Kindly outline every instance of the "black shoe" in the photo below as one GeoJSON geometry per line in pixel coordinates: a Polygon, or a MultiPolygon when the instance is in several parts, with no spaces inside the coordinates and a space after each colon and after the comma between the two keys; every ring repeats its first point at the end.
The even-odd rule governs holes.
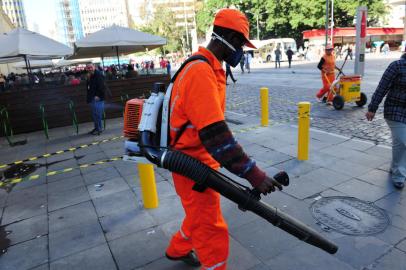
{"type": "Polygon", "coordinates": [[[93,134],[97,131],[95,127],[94,129],[87,133],[93,135],[95,135],[93,134]]]}
{"type": "Polygon", "coordinates": [[[404,182],[394,182],[393,185],[398,189],[403,189],[404,187],[404,182]]]}
{"type": "Polygon", "coordinates": [[[171,257],[167,254],[165,252],[165,256],[170,260],[177,261],[182,261],[186,264],[194,267],[198,267],[202,265],[201,264],[196,255],[194,252],[195,251],[190,251],[187,255],[180,257],[171,257]]]}
{"type": "Polygon", "coordinates": [[[233,82],[235,84],[237,82],[236,78],[233,82]]]}

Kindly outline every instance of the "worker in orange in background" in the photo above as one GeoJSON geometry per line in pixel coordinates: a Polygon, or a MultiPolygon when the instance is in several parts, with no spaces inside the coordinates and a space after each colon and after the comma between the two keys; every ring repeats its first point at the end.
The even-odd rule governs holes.
{"type": "Polygon", "coordinates": [[[338,69],[335,64],[335,57],[333,53],[334,49],[332,45],[328,44],[325,49],[325,53],[321,59],[317,67],[321,71],[321,75],[323,86],[318,92],[316,96],[318,101],[320,102],[322,101],[324,96],[328,93],[327,99],[327,103],[331,105],[331,103],[334,97],[330,90],[330,85],[334,82],[335,78],[335,69],[338,69]]]}
{"type": "MultiPolygon", "coordinates": [[[[189,62],[182,70],[174,83],[171,95],[170,110],[170,143],[172,147],[189,155],[201,161],[212,168],[217,169],[221,166],[241,177],[246,179],[259,191],[264,194],[270,193],[277,188],[282,189],[281,185],[257,167],[255,161],[248,156],[234,138],[224,118],[226,82],[225,73],[222,67],[222,60],[234,67],[238,65],[243,54],[243,45],[255,48],[249,41],[249,24],[246,16],[236,9],[221,9],[215,16],[212,38],[206,49],[202,46],[194,56],[198,55],[205,60],[197,60],[189,62]]],[[[193,266],[202,266],[201,269],[222,270],[226,269],[229,249],[229,242],[228,229],[220,208],[220,194],[212,189],[208,188],[198,191],[193,188],[195,181],[173,172],[174,185],[185,212],[185,217],[180,229],[172,238],[166,252],[167,259],[182,261],[193,266]]]]}

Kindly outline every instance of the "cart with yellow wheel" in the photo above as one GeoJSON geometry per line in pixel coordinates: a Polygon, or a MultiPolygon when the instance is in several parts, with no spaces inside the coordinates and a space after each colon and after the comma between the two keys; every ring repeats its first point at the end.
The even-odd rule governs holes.
{"type": "Polygon", "coordinates": [[[367,102],[367,97],[365,93],[361,92],[361,75],[350,75],[346,76],[342,75],[336,80],[332,83],[330,87],[330,91],[332,91],[334,97],[332,102],[333,106],[336,110],[341,110],[344,106],[345,103],[354,102],[359,107],[363,107],[367,102]]]}

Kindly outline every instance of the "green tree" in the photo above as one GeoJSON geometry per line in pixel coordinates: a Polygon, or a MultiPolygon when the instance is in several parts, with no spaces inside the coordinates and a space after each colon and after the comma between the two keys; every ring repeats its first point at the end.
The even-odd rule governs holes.
{"type": "MultiPolygon", "coordinates": [[[[302,31],[314,28],[323,28],[325,24],[325,8],[326,0],[320,0],[304,1],[298,0],[267,0],[267,8],[269,15],[266,22],[266,26],[270,36],[278,37],[285,36],[293,37],[299,40],[302,35],[302,31]]],[[[387,13],[387,9],[383,0],[363,0],[359,1],[349,0],[342,0],[334,2],[334,23],[336,27],[346,27],[353,26],[356,10],[358,6],[368,6],[368,26],[374,26],[380,20],[384,18],[387,13]]]]}
{"type": "MultiPolygon", "coordinates": [[[[251,37],[256,37],[257,31],[257,18],[260,31],[260,38],[285,37],[292,37],[299,41],[302,39],[302,31],[315,28],[323,28],[325,24],[325,10],[326,0],[311,0],[307,1],[299,0],[207,0],[197,12],[197,23],[200,36],[207,32],[213,21],[215,12],[221,8],[230,7],[234,6],[246,14],[250,22],[250,33],[251,37]]],[[[387,13],[387,8],[384,0],[342,0],[334,2],[334,22],[336,27],[345,27],[352,26],[356,12],[357,6],[368,6],[368,26],[375,26],[380,20],[384,19],[387,13]]]]}
{"type": "Polygon", "coordinates": [[[166,54],[169,52],[173,53],[182,49],[184,37],[184,34],[179,27],[176,26],[175,21],[175,14],[168,8],[164,5],[156,7],[155,11],[148,23],[140,28],[140,30],[146,32],[157,35],[163,37],[167,39],[167,45],[160,48],[161,54],[166,54]]]}

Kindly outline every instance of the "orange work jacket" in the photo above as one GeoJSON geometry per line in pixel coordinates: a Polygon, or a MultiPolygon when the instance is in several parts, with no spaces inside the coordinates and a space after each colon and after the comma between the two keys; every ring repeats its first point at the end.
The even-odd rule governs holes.
{"type": "Polygon", "coordinates": [[[225,101],[226,82],[225,73],[219,60],[206,48],[200,47],[196,54],[202,55],[208,59],[208,63],[200,60],[193,61],[187,64],[178,76],[174,83],[171,95],[170,112],[170,143],[176,149],[196,158],[211,167],[216,169],[220,166],[205,149],[198,135],[198,131],[207,126],[216,122],[225,120],[224,114],[225,110],[225,101]],[[185,124],[188,124],[174,146],[173,144],[177,135],[185,124]]]}

